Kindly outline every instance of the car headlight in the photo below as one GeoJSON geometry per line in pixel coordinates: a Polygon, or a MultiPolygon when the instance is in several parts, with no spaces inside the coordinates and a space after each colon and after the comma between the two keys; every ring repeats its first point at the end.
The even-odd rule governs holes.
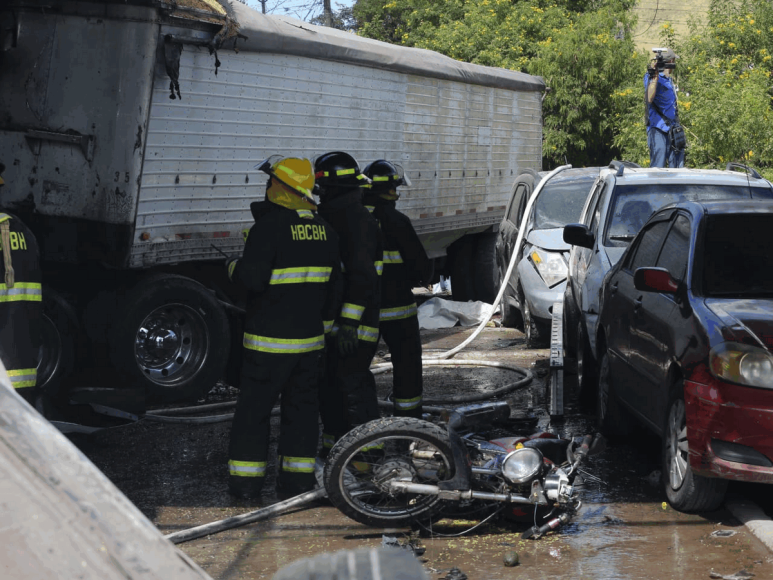
{"type": "Polygon", "coordinates": [[[713,375],[720,379],[739,384],[757,387],[773,389],[773,355],[768,351],[762,348],[733,342],[725,342],[712,349],[709,356],[710,369],[713,375]]]}
{"type": "Polygon", "coordinates": [[[517,484],[521,484],[526,483],[538,476],[542,469],[543,463],[543,458],[542,454],[538,449],[523,447],[510,453],[505,457],[502,468],[502,474],[510,483],[517,484]]]}
{"type": "Polygon", "coordinates": [[[529,253],[529,258],[548,287],[552,287],[561,282],[567,278],[568,270],[566,263],[560,253],[550,252],[533,247],[529,253]]]}

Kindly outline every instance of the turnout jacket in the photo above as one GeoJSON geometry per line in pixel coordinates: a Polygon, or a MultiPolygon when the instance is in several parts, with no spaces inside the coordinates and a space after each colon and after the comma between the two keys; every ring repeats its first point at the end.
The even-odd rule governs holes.
{"type": "Polygon", "coordinates": [[[331,224],[339,236],[341,253],[343,285],[343,301],[337,319],[337,323],[358,327],[358,338],[377,343],[381,286],[380,279],[383,267],[383,248],[378,224],[362,204],[362,193],[357,189],[322,202],[319,208],[320,215],[331,224]]]}
{"type": "Polygon", "coordinates": [[[255,222],[248,235],[242,258],[229,264],[229,278],[247,288],[248,293],[243,346],[251,350],[273,353],[301,353],[324,349],[324,334],[331,330],[340,299],[340,265],[338,237],[332,227],[316,214],[306,210],[292,210],[268,201],[251,203],[251,209],[255,222]]]}
{"type": "Polygon", "coordinates": [[[431,263],[408,217],[396,209],[396,202],[369,195],[365,199],[366,208],[371,211],[378,221],[383,238],[384,248],[380,317],[381,321],[395,320],[417,315],[417,309],[411,288],[429,280],[431,263]]]}
{"type": "Polygon", "coordinates": [[[39,252],[36,240],[30,229],[14,215],[0,209],[0,264],[0,332],[0,358],[7,370],[12,384],[17,389],[36,386],[38,356],[41,343],[40,327],[43,310],[42,301],[41,273],[39,265],[39,252]],[[6,257],[10,257],[10,265],[6,257]]]}

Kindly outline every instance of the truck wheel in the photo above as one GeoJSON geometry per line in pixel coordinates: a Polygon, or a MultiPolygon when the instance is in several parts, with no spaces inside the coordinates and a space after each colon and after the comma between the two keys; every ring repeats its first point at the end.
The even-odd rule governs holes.
{"type": "Polygon", "coordinates": [[[124,300],[124,311],[111,333],[110,342],[111,359],[116,368],[144,386],[149,400],[161,402],[196,400],[208,392],[223,375],[230,350],[229,326],[226,312],[212,292],[196,281],[182,276],[162,274],[144,278],[128,292],[124,300]]]}
{"type": "Polygon", "coordinates": [[[41,322],[41,343],[37,373],[37,385],[41,391],[53,396],[57,395],[64,381],[73,371],[75,367],[77,338],[80,330],[75,312],[68,302],[57,292],[46,286],[43,290],[43,316],[41,322]]]}
{"type": "Polygon", "coordinates": [[[500,279],[496,261],[496,243],[497,237],[496,233],[482,233],[475,236],[475,244],[473,266],[474,300],[492,304],[499,289],[500,279]]]}

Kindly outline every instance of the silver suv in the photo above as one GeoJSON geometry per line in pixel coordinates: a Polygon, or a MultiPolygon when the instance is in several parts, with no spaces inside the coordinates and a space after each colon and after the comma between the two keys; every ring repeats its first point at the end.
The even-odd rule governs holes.
{"type": "Polygon", "coordinates": [[[569,259],[569,279],[564,295],[563,322],[565,351],[568,358],[576,357],[578,382],[581,394],[592,396],[596,386],[596,339],[600,292],[605,275],[620,258],[630,242],[653,213],[667,204],[684,201],[704,201],[734,199],[743,200],[773,200],[773,185],[752,169],[738,164],[728,164],[726,170],[639,168],[625,162],[613,161],[608,168],[602,170],[592,189],[581,214],[581,223],[565,225],[563,239],[572,246],[569,259]]]}

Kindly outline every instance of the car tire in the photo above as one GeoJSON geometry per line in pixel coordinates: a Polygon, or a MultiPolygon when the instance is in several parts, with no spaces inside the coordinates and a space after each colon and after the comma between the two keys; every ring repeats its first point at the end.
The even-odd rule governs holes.
{"type": "Polygon", "coordinates": [[[595,399],[598,377],[598,368],[591,352],[589,341],[584,330],[581,319],[577,324],[576,339],[575,343],[576,353],[576,368],[577,382],[580,398],[590,401],[595,399]]]}
{"type": "Polygon", "coordinates": [[[724,499],[728,481],[717,478],[707,478],[694,474],[690,466],[686,424],[686,412],[683,393],[683,385],[680,380],[674,387],[674,393],[669,404],[662,438],[662,477],[667,498],[671,506],[678,511],[690,513],[714,511],[719,508],[724,499]]]}
{"type": "Polygon", "coordinates": [[[627,412],[621,406],[617,396],[614,378],[611,374],[611,370],[608,352],[604,351],[599,367],[596,412],[597,426],[602,434],[607,437],[624,437],[630,435],[632,430],[630,419],[627,412]]]}
{"type": "Polygon", "coordinates": [[[529,305],[521,289],[519,293],[522,307],[524,332],[525,338],[525,346],[530,349],[535,348],[541,348],[545,346],[549,336],[548,330],[544,325],[537,322],[532,315],[529,305]]]}
{"type": "Polygon", "coordinates": [[[523,318],[520,310],[509,303],[509,292],[506,288],[501,301],[502,325],[509,328],[515,328],[521,330],[523,329],[523,318]]]}
{"type": "Polygon", "coordinates": [[[223,375],[230,350],[229,322],[226,312],[213,293],[196,281],[182,276],[163,274],[146,277],[133,287],[121,301],[125,306],[110,336],[110,355],[113,365],[134,383],[143,385],[149,401],[158,402],[194,401],[208,392],[223,375]]]}

